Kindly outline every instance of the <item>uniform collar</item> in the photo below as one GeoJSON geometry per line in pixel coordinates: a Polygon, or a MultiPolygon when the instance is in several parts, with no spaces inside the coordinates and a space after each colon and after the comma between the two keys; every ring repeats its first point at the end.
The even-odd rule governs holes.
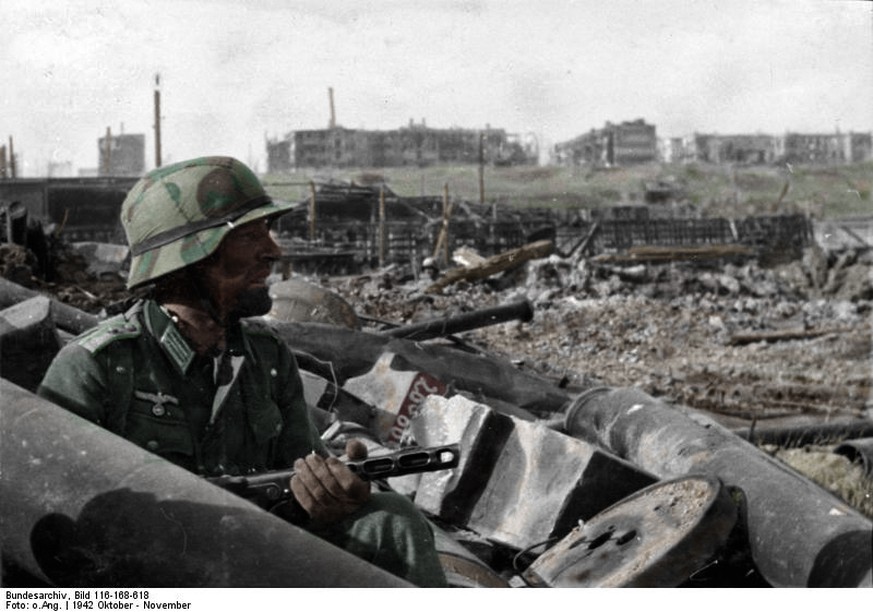
{"type": "MultiPolygon", "coordinates": [[[[156,338],[163,351],[180,374],[185,374],[196,356],[196,352],[178,329],[171,316],[156,302],[149,299],[145,304],[144,311],[144,318],[145,324],[150,333],[156,338]]],[[[232,324],[227,330],[225,338],[228,353],[233,356],[243,355],[247,353],[248,345],[240,323],[232,324]]]]}
{"type": "Polygon", "coordinates": [[[158,341],[159,346],[180,374],[186,374],[188,369],[195,357],[196,353],[181,333],[169,315],[156,301],[148,300],[144,308],[144,321],[148,330],[158,341]]]}

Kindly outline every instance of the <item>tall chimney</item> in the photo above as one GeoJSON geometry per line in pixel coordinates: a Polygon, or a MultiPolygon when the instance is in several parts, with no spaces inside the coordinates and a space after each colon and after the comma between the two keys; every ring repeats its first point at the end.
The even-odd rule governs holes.
{"type": "Polygon", "coordinates": [[[333,88],[329,87],[328,93],[329,93],[330,114],[329,129],[334,129],[336,126],[336,121],[334,101],[334,95],[333,88]]]}
{"type": "Polygon", "coordinates": [[[156,167],[160,167],[162,164],[161,145],[161,127],[160,104],[160,75],[156,73],[155,78],[154,103],[154,119],[155,141],[155,163],[156,167]]]}

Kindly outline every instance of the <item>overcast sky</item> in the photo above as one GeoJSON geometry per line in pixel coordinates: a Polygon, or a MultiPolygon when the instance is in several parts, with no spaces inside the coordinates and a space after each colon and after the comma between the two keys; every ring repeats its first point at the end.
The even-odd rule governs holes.
{"type": "Polygon", "coordinates": [[[264,170],[266,166],[265,140],[298,129],[326,128],[330,117],[328,88],[333,86],[337,123],[348,128],[395,129],[413,120],[438,128],[491,126],[536,135],[543,148],[611,122],[645,118],[662,138],[698,132],[751,133],[873,131],[873,3],[859,0],[600,0],[424,0],[295,1],[291,0],[3,0],[0,9],[0,143],[12,136],[22,176],[44,176],[49,160],[72,163],[76,169],[97,167],[97,139],[107,131],[146,134],[147,168],[154,166],[153,98],[155,73],[161,76],[163,162],[208,154],[230,154],[264,170]]]}

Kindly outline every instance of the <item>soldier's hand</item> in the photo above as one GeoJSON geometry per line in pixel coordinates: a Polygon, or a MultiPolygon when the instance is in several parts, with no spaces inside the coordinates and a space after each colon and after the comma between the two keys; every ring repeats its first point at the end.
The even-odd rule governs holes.
{"type": "MultiPolygon", "coordinates": [[[[330,524],[341,520],[356,510],[369,499],[370,485],[355,474],[337,458],[333,457],[324,458],[315,454],[310,454],[304,458],[296,460],[294,464],[295,474],[290,483],[291,489],[296,499],[314,522],[321,524],[330,524]]],[[[350,440],[346,446],[346,453],[350,459],[364,459],[367,455],[366,445],[357,440],[350,440]]]]}

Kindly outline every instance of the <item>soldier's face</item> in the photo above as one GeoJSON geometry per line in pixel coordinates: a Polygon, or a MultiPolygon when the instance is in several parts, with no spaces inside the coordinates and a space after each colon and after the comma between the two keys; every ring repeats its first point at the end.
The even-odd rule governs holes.
{"type": "Polygon", "coordinates": [[[218,249],[206,262],[203,269],[206,286],[223,319],[263,315],[269,312],[272,304],[266,281],[272,270],[272,264],[281,256],[281,250],[271,235],[268,220],[256,220],[234,229],[226,235],[218,249]]]}

